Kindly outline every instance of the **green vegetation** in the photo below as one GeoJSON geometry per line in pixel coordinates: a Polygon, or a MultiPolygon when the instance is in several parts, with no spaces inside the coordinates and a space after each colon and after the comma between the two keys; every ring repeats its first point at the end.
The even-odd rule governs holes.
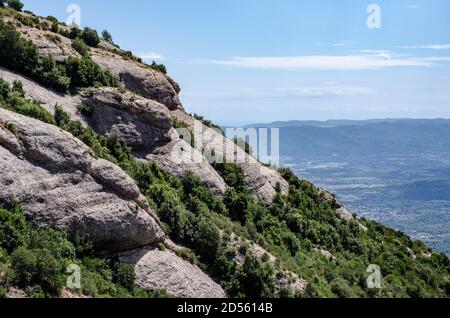
{"type": "Polygon", "coordinates": [[[86,27],[83,31],[81,35],[82,38],[86,44],[92,47],[97,47],[100,42],[100,38],[96,30],[86,27]]]}
{"type": "Polygon", "coordinates": [[[68,36],[71,39],[81,38],[82,36],[82,30],[77,27],[78,26],[73,26],[70,30],[68,36]]]}
{"type": "Polygon", "coordinates": [[[81,87],[100,86],[113,86],[117,87],[119,84],[118,79],[108,72],[104,70],[88,57],[84,56],[80,59],[74,57],[70,58],[64,63],[58,63],[50,56],[40,56],[36,47],[32,42],[23,39],[11,24],[0,21],[0,65],[12,70],[19,72],[34,79],[45,86],[52,88],[58,91],[64,92],[69,89],[76,89],[81,87]]]}
{"type": "Polygon", "coordinates": [[[71,79],[71,85],[74,87],[97,87],[104,86],[119,87],[119,80],[106,70],[103,69],[89,57],[84,56],[80,59],[72,57],[67,60],[66,65],[66,70],[71,79]]]}
{"type": "MultiPolygon", "coordinates": [[[[422,242],[412,240],[402,233],[365,219],[346,221],[337,216],[338,203],[325,197],[314,185],[298,178],[289,169],[279,169],[280,174],[289,182],[289,193],[282,194],[278,185],[276,195],[271,204],[265,205],[253,196],[245,181],[245,174],[241,167],[230,163],[215,163],[214,166],[229,187],[223,198],[218,197],[191,172],[180,178],[165,173],[154,163],[143,163],[135,158],[130,147],[121,142],[116,135],[104,137],[77,121],[73,121],[61,106],[56,106],[53,117],[36,102],[26,99],[21,85],[18,81],[11,85],[0,79],[0,106],[58,126],[74,135],[91,148],[94,155],[117,164],[133,178],[161,219],[165,231],[173,240],[188,248],[178,251],[179,256],[200,266],[225,288],[231,297],[249,297],[295,296],[300,297],[450,297],[450,261],[445,255],[431,252],[422,242]],[[304,292],[278,288],[276,275],[283,269],[295,273],[309,282],[304,292]],[[238,251],[228,243],[233,234],[260,246],[278,259],[274,264],[268,256],[256,257],[249,252],[249,246],[242,246],[238,251]],[[367,268],[371,263],[380,266],[383,282],[383,289],[370,289],[366,286],[367,268]],[[327,250],[333,257],[326,257],[316,249],[327,250]],[[245,257],[242,263],[236,261],[235,256],[239,253],[245,257]]],[[[25,220],[19,206],[13,203],[6,209],[0,209],[0,274],[0,297],[11,286],[19,286],[35,297],[56,296],[64,285],[67,265],[78,264],[83,271],[82,293],[96,297],[144,297],[162,295],[143,291],[135,287],[132,268],[113,260],[96,258],[90,248],[78,240],[69,243],[65,234],[57,231],[32,229],[25,220]]],[[[0,64],[29,76],[50,87],[63,91],[70,88],[119,85],[117,79],[102,69],[85,54],[81,59],[73,58],[62,64],[57,63],[50,57],[40,57],[32,43],[21,38],[13,25],[0,21],[0,64]]],[[[81,38],[87,45],[96,46],[99,42],[98,34],[92,29],[81,30],[73,28],[68,35],[75,41],[81,38]]],[[[174,120],[173,127],[190,129],[182,121],[174,120]]],[[[165,67],[154,63],[150,67],[165,73],[165,67]]],[[[247,152],[252,150],[244,144],[247,152]]]]}
{"type": "Polygon", "coordinates": [[[20,12],[21,11],[22,11],[24,5],[23,4],[20,0],[0,0],[0,8],[5,8],[3,7],[7,6],[10,8],[20,12]]]}
{"type": "Polygon", "coordinates": [[[72,48],[76,50],[81,56],[86,56],[89,54],[89,50],[90,50],[86,43],[85,43],[83,39],[79,38],[77,38],[72,41],[72,48]]]}
{"type": "Polygon", "coordinates": [[[107,42],[113,45],[115,45],[115,44],[113,40],[112,35],[106,30],[105,29],[102,33],[102,39],[107,42]]]}
{"type": "Polygon", "coordinates": [[[246,153],[251,155],[253,152],[252,148],[249,143],[241,138],[239,138],[235,137],[233,140],[236,145],[237,145],[245,151],[246,153]]]}
{"type": "Polygon", "coordinates": [[[51,124],[55,124],[52,114],[43,108],[39,103],[35,101],[31,101],[25,98],[23,89],[21,81],[14,81],[12,86],[6,81],[0,78],[0,107],[31,117],[35,118],[47,123],[51,124]]]}
{"type": "Polygon", "coordinates": [[[109,160],[117,164],[133,178],[158,214],[171,238],[194,251],[179,251],[180,256],[198,265],[223,285],[230,295],[238,297],[250,296],[257,297],[267,297],[279,295],[305,297],[449,297],[450,261],[444,254],[433,253],[428,257],[429,250],[422,242],[414,241],[402,233],[387,228],[380,224],[363,219],[347,222],[338,217],[335,210],[339,206],[335,200],[326,200],[317,190],[315,186],[306,181],[300,180],[288,169],[280,169],[280,172],[290,185],[289,195],[277,194],[272,204],[267,206],[255,200],[245,182],[242,168],[230,163],[214,164],[217,170],[230,187],[223,200],[216,196],[190,172],[180,179],[164,172],[154,163],[143,163],[135,159],[130,148],[125,145],[114,135],[107,138],[98,135],[90,128],[83,128],[81,123],[71,120],[61,107],[57,107],[54,118],[56,124],[74,135],[91,147],[96,156],[109,160]],[[258,259],[244,249],[240,252],[245,254],[244,264],[240,265],[233,259],[238,251],[229,247],[228,241],[232,233],[260,245],[277,258],[277,263],[273,264],[266,258],[258,259]],[[302,293],[276,289],[275,275],[281,268],[289,270],[306,279],[309,287],[302,293]],[[380,266],[383,278],[383,289],[368,289],[366,285],[367,268],[371,263],[380,266]],[[336,260],[328,259],[313,249],[319,247],[332,253],[336,260]]]}
{"type": "Polygon", "coordinates": [[[165,65],[161,64],[157,64],[154,60],[149,66],[150,68],[156,71],[160,72],[164,74],[167,74],[167,70],[165,65]]]}
{"type": "MultiPolygon", "coordinates": [[[[255,201],[246,185],[242,168],[230,163],[214,164],[216,168],[230,187],[222,201],[217,197],[192,174],[187,174],[181,180],[165,173],[153,163],[146,164],[137,161],[131,153],[131,149],[122,144],[116,137],[105,139],[90,131],[87,143],[97,149],[95,153],[118,164],[132,177],[157,211],[171,238],[193,250],[196,255],[184,254],[187,259],[197,263],[219,281],[234,296],[274,296],[276,291],[273,273],[278,265],[291,270],[307,280],[310,284],[305,292],[296,296],[309,297],[409,297],[426,296],[443,297],[448,296],[450,264],[448,258],[441,254],[435,253],[429,258],[421,256],[429,249],[421,243],[412,240],[404,234],[387,228],[375,222],[364,220],[359,220],[368,230],[364,231],[356,221],[347,222],[338,217],[335,210],[338,206],[336,201],[326,201],[313,185],[306,181],[299,180],[290,170],[284,169],[279,170],[290,183],[289,195],[278,194],[271,205],[267,206],[255,201]],[[279,265],[271,264],[266,260],[259,260],[248,254],[242,266],[233,261],[234,251],[227,247],[228,236],[233,232],[260,245],[279,258],[279,265]],[[385,284],[382,290],[368,289],[366,285],[366,269],[369,264],[380,265],[385,284]],[[313,250],[314,245],[329,251],[336,257],[336,261],[330,260],[313,250]],[[410,250],[416,255],[416,260],[412,256],[410,250]]],[[[86,132],[78,132],[80,138],[86,140],[86,132]]]]}
{"type": "Polygon", "coordinates": [[[71,272],[69,268],[74,265],[80,268],[80,288],[73,290],[80,294],[92,297],[118,297],[122,298],[131,297],[148,298],[169,296],[163,291],[156,291],[152,292],[146,291],[134,285],[134,270],[132,265],[122,264],[116,259],[103,259],[95,257],[89,243],[78,237],[73,243],[68,240],[66,233],[50,229],[34,230],[26,220],[19,204],[12,202],[7,209],[0,207],[0,272],[0,297],[5,296],[7,290],[11,287],[18,287],[25,291],[32,298],[53,297],[58,297],[64,288],[71,272]]]}

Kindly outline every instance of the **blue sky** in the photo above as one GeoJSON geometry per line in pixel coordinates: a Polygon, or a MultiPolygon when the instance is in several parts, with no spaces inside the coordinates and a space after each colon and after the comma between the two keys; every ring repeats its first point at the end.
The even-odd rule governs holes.
{"type": "Polygon", "coordinates": [[[25,7],[40,15],[52,15],[65,22],[68,16],[67,5],[75,3],[81,7],[81,24],[102,30],[107,28],[121,47],[144,57],[150,62],[155,58],[167,65],[170,74],[182,87],[181,99],[188,112],[195,112],[221,124],[239,124],[280,120],[333,119],[358,119],[396,117],[425,118],[450,117],[450,0],[316,0],[312,1],[290,0],[135,0],[131,1],[79,0],[23,0],[25,7]],[[381,28],[371,29],[367,27],[367,8],[372,3],[380,7],[381,28]]]}

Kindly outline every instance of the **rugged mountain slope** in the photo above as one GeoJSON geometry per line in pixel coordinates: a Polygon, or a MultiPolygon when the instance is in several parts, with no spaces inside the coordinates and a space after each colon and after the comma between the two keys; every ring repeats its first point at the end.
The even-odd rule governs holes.
{"type": "Polygon", "coordinates": [[[240,296],[262,297],[279,296],[339,297],[398,296],[447,296],[449,285],[449,259],[399,233],[364,219],[357,220],[329,193],[299,179],[286,169],[276,170],[265,166],[218,132],[207,127],[185,112],[178,98],[179,86],[171,78],[110,43],[103,41],[94,46],[76,50],[75,39],[80,42],[85,33],[48,19],[0,8],[3,20],[13,24],[0,23],[0,66],[0,102],[0,200],[8,205],[15,199],[21,203],[28,220],[37,228],[53,228],[66,230],[72,238],[81,235],[94,243],[97,252],[108,252],[108,256],[133,265],[136,284],[148,290],[163,289],[179,297],[205,297],[240,296]],[[379,263],[387,282],[383,290],[368,290],[364,277],[367,265],[379,263]],[[185,135],[195,131],[200,126],[202,142],[189,143],[185,135]],[[212,148],[216,156],[224,155],[226,163],[209,163],[212,148]],[[185,128],[184,133],[174,128],[185,128]]]}
{"type": "MultiPolygon", "coordinates": [[[[164,241],[165,237],[154,213],[148,205],[147,200],[140,192],[134,181],[117,166],[103,159],[96,159],[89,148],[71,135],[56,127],[0,108],[0,202],[11,202],[15,200],[21,203],[27,217],[36,228],[50,227],[67,231],[72,238],[79,235],[89,239],[99,251],[111,253],[134,249],[164,241]]],[[[171,280],[171,284],[167,291],[179,297],[191,297],[224,296],[223,290],[195,266],[189,265],[189,279],[197,288],[185,291],[185,281],[181,279],[171,280]]],[[[136,260],[141,262],[139,269],[157,276],[171,277],[180,271],[185,271],[185,264],[173,253],[169,258],[164,260],[166,268],[161,267],[157,264],[140,261],[140,257],[135,256],[136,260]],[[167,273],[167,267],[174,271],[167,273]]],[[[166,288],[167,280],[158,280],[151,285],[153,290],[166,288]]],[[[150,280],[144,274],[140,274],[137,279],[150,280]]]]}
{"type": "Polygon", "coordinates": [[[146,201],[132,179],[119,168],[108,161],[93,158],[89,148],[69,134],[55,127],[30,118],[0,109],[0,151],[2,156],[1,173],[1,199],[7,201],[17,200],[22,203],[27,216],[35,226],[59,228],[88,237],[99,249],[114,250],[123,250],[163,241],[164,234],[155,221],[146,201]],[[5,127],[10,127],[11,131],[5,127]]]}

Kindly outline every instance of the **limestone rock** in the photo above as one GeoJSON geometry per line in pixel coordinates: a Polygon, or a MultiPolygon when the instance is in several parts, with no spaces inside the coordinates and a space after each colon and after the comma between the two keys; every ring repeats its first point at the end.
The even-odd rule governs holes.
{"type": "Polygon", "coordinates": [[[22,25],[18,30],[25,38],[31,40],[37,47],[40,55],[45,56],[50,55],[57,61],[61,62],[72,56],[80,56],[78,52],[73,49],[71,45],[71,39],[65,37],[50,31],[41,30],[39,29],[22,25]]]}
{"type": "Polygon", "coordinates": [[[92,59],[102,67],[108,70],[122,81],[128,89],[149,99],[152,99],[164,105],[168,108],[172,110],[182,107],[178,97],[179,87],[174,81],[163,74],[152,69],[147,66],[125,58],[115,53],[109,52],[99,49],[92,49],[92,59]]]}
{"type": "Polygon", "coordinates": [[[161,251],[157,249],[148,248],[145,248],[122,254],[120,260],[126,263],[135,264],[136,284],[144,289],[151,290],[165,289],[170,294],[183,298],[222,298],[226,297],[224,290],[216,283],[196,266],[182,259],[169,250],[161,251]]]}
{"type": "Polygon", "coordinates": [[[195,139],[201,139],[203,149],[214,150],[215,156],[224,159],[228,162],[233,162],[240,166],[244,172],[248,186],[252,189],[255,195],[259,197],[262,201],[268,204],[271,202],[276,193],[275,188],[278,183],[280,185],[282,193],[288,193],[289,184],[279,175],[277,171],[265,166],[256,160],[253,156],[249,155],[240,147],[236,145],[233,141],[226,138],[219,132],[205,126],[200,122],[181,110],[177,110],[172,112],[174,116],[185,123],[196,133],[196,127],[201,127],[201,138],[195,139]]]}
{"type": "Polygon", "coordinates": [[[155,161],[164,171],[182,178],[189,171],[195,175],[208,187],[215,193],[223,196],[226,190],[226,185],[221,177],[206,160],[198,150],[194,149],[187,143],[183,140],[174,138],[170,143],[158,147],[145,156],[144,160],[155,161]]]}
{"type": "Polygon", "coordinates": [[[21,202],[28,220],[39,229],[49,227],[66,230],[72,237],[77,234],[88,237],[99,250],[116,251],[126,250],[158,242],[164,240],[164,234],[153,217],[153,212],[142,204],[142,197],[133,180],[111,163],[95,159],[90,153],[90,149],[77,139],[56,127],[0,108],[0,121],[3,127],[13,124],[24,153],[23,158],[9,149],[11,142],[5,143],[3,138],[0,138],[0,202],[8,202],[15,200],[21,202]]]}
{"type": "Polygon", "coordinates": [[[122,92],[115,88],[102,88],[98,89],[91,89],[81,93],[82,103],[89,107],[91,113],[85,119],[95,131],[102,135],[116,134],[122,141],[136,150],[150,149],[159,144],[170,142],[171,138],[172,121],[168,109],[163,105],[157,102],[136,95],[126,91],[122,92]]]}

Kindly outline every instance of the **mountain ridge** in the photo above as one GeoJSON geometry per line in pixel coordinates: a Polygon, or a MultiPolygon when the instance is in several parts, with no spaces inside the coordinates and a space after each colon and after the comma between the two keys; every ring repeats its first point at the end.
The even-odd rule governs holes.
{"type": "Polygon", "coordinates": [[[7,8],[0,8],[0,62],[1,66],[0,97],[0,151],[17,165],[1,159],[0,169],[13,175],[0,185],[0,201],[6,208],[0,209],[5,226],[0,225],[0,266],[12,274],[6,280],[0,279],[1,288],[24,288],[31,296],[35,287],[48,296],[59,292],[62,265],[55,266],[55,271],[48,274],[24,265],[37,263],[36,255],[43,254],[48,262],[81,262],[71,253],[60,255],[37,238],[50,230],[64,231],[73,243],[48,241],[68,246],[75,243],[79,235],[95,243],[95,209],[88,208],[81,214],[76,204],[97,205],[112,204],[99,210],[106,217],[105,230],[111,240],[118,239],[122,245],[94,244],[92,253],[100,258],[91,259],[92,255],[83,250],[77,252],[82,258],[81,265],[91,271],[76,291],[90,296],[117,295],[110,289],[104,288],[104,280],[112,280],[136,294],[134,284],[152,293],[161,289],[178,297],[421,297],[447,297],[450,287],[448,258],[403,234],[366,219],[352,216],[332,194],[294,175],[290,170],[265,166],[206,122],[185,113],[178,96],[180,88],[161,65],[147,65],[130,53],[99,37],[95,30],[67,26],[50,17],[45,18],[7,8]],[[370,289],[364,277],[367,267],[376,262],[387,279],[384,289],[370,289]],[[38,230],[29,240],[27,229],[14,222],[21,209],[9,208],[17,198],[28,223],[38,230]],[[89,183],[102,195],[125,198],[122,209],[112,200],[94,196],[89,183]],[[203,143],[199,145],[185,138],[195,131],[194,126],[199,124],[203,143]],[[144,240],[152,232],[157,239],[139,241],[120,237],[124,233],[144,240]],[[76,226],[69,226],[70,215],[79,216],[83,216],[76,226]],[[199,156],[200,161],[176,161],[187,155],[199,156]],[[71,197],[62,193],[72,187],[82,190],[71,197]],[[136,226],[132,223],[143,218],[153,225],[136,226]],[[226,161],[210,160],[211,149],[226,161]],[[20,240],[9,241],[7,235],[11,229],[20,240]],[[27,165],[28,175],[11,167],[27,165]],[[18,180],[25,190],[13,187],[14,180],[18,180]],[[127,276],[119,269],[128,264],[127,276]],[[105,246],[110,257],[102,258],[105,246]],[[246,159],[243,163],[236,158],[242,155],[246,159]],[[401,277],[403,271],[408,272],[408,278],[401,277]],[[51,213],[44,213],[51,206],[51,213]]]}

